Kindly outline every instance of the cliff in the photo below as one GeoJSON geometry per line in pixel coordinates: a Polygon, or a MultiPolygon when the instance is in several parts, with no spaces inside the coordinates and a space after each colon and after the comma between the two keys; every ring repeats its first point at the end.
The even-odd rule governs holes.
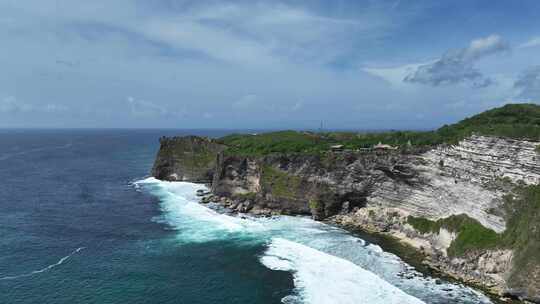
{"type": "Polygon", "coordinates": [[[540,265],[539,260],[524,253],[536,247],[540,238],[537,231],[540,227],[539,198],[531,196],[520,201],[519,205],[511,199],[522,196],[523,189],[539,189],[540,177],[540,158],[535,150],[540,142],[525,141],[483,136],[471,136],[452,146],[441,146],[412,158],[409,164],[415,176],[406,182],[393,179],[381,179],[367,198],[366,207],[347,214],[335,216],[330,220],[343,226],[387,234],[407,243],[418,249],[426,256],[425,263],[455,277],[489,288],[494,292],[539,301],[540,289],[540,265]],[[518,245],[519,240],[524,238],[528,240],[518,245]]]}
{"type": "MultiPolygon", "coordinates": [[[[213,193],[220,196],[230,197],[241,203],[246,202],[258,213],[304,214],[311,215],[316,219],[323,219],[341,212],[348,212],[355,207],[361,207],[365,205],[367,192],[371,184],[371,179],[360,180],[355,177],[357,173],[348,172],[348,166],[357,160],[357,156],[350,154],[328,154],[323,157],[311,155],[285,155],[270,155],[262,157],[236,156],[220,156],[212,188],[213,193]],[[358,182],[353,184],[352,179],[358,182]]],[[[375,166],[377,162],[383,162],[383,158],[371,157],[368,161],[370,167],[375,166]]]]}
{"type": "Polygon", "coordinates": [[[196,136],[188,136],[186,137],[174,137],[170,138],[164,137],[160,138],[160,147],[153,166],[151,174],[158,179],[172,181],[189,181],[203,183],[209,183],[212,181],[214,172],[216,165],[216,155],[220,152],[224,150],[225,146],[217,143],[210,139],[196,136]]]}
{"type": "Polygon", "coordinates": [[[460,279],[489,288],[492,292],[540,302],[540,178],[539,133],[540,112],[537,106],[520,106],[512,105],[483,113],[452,126],[446,126],[434,132],[405,132],[359,135],[345,133],[319,134],[291,131],[256,135],[234,135],[217,140],[195,137],[163,139],[152,174],[160,179],[204,182],[211,185],[212,196],[203,198],[203,202],[219,202],[234,211],[258,214],[304,214],[348,228],[386,234],[410,245],[423,254],[427,265],[460,279]],[[375,150],[364,147],[380,140],[391,141],[402,148],[375,150]],[[345,151],[330,151],[331,144],[343,143],[345,151]],[[518,125],[527,131],[516,134],[511,124],[519,119],[518,125]],[[479,125],[476,133],[475,122],[479,125]]]}

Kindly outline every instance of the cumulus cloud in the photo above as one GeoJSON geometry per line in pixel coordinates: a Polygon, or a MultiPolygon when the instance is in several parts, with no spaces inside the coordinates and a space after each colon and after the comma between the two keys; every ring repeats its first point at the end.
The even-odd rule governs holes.
{"type": "Polygon", "coordinates": [[[528,69],[521,74],[518,78],[514,84],[514,87],[520,91],[519,96],[517,97],[523,98],[529,101],[536,101],[536,102],[540,101],[540,66],[536,66],[528,69]]]}
{"type": "Polygon", "coordinates": [[[475,87],[484,87],[488,86],[493,82],[490,78],[483,76],[481,72],[474,67],[475,62],[485,57],[506,51],[510,49],[508,44],[498,35],[491,35],[487,37],[474,40],[470,43],[468,47],[455,51],[450,51],[446,53],[439,59],[429,64],[419,66],[415,71],[404,78],[404,82],[414,83],[418,83],[435,86],[450,84],[467,83],[475,87]]]}

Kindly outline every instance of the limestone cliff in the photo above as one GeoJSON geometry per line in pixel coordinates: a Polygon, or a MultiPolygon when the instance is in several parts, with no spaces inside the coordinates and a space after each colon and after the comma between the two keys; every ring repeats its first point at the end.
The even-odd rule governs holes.
{"type": "MultiPolygon", "coordinates": [[[[505,200],[517,185],[538,185],[540,181],[540,158],[537,152],[538,142],[497,137],[473,135],[454,145],[439,145],[422,153],[399,150],[374,151],[370,150],[332,152],[313,154],[282,153],[254,156],[223,153],[225,147],[211,140],[194,137],[161,140],[161,147],[152,173],[157,178],[211,183],[213,198],[207,199],[221,202],[233,210],[258,214],[305,214],[319,220],[326,219],[344,227],[388,234],[416,248],[425,255],[425,263],[455,277],[484,286],[499,294],[508,294],[538,302],[540,294],[540,268],[526,257],[505,239],[511,212],[505,200]],[[528,264],[525,270],[517,267],[518,262],[528,264]]],[[[530,226],[531,234],[538,226],[530,226]]]]}
{"type": "Polygon", "coordinates": [[[188,181],[204,183],[211,183],[216,165],[216,155],[224,149],[223,145],[219,144],[208,138],[195,136],[187,136],[185,137],[174,137],[170,138],[164,137],[160,138],[160,147],[153,166],[151,174],[158,179],[172,181],[188,181]]]}

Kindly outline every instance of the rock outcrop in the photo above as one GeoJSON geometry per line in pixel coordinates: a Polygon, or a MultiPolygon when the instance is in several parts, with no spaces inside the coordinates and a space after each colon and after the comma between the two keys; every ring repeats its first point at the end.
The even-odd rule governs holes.
{"type": "Polygon", "coordinates": [[[184,137],[174,137],[170,138],[164,137],[160,138],[160,147],[153,166],[151,174],[158,179],[172,181],[189,181],[201,183],[209,183],[212,181],[214,172],[216,165],[217,154],[224,150],[225,146],[221,145],[206,137],[190,136],[184,137]]]}

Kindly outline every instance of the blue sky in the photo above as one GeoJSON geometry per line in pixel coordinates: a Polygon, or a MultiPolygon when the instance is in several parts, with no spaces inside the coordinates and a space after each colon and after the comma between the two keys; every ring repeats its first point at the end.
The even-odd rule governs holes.
{"type": "Polygon", "coordinates": [[[511,102],[540,102],[540,1],[343,1],[191,1],[169,0],[0,0],[0,127],[233,128],[317,128],[322,119],[328,128],[383,129],[426,129],[453,122],[483,110],[511,102]]]}

